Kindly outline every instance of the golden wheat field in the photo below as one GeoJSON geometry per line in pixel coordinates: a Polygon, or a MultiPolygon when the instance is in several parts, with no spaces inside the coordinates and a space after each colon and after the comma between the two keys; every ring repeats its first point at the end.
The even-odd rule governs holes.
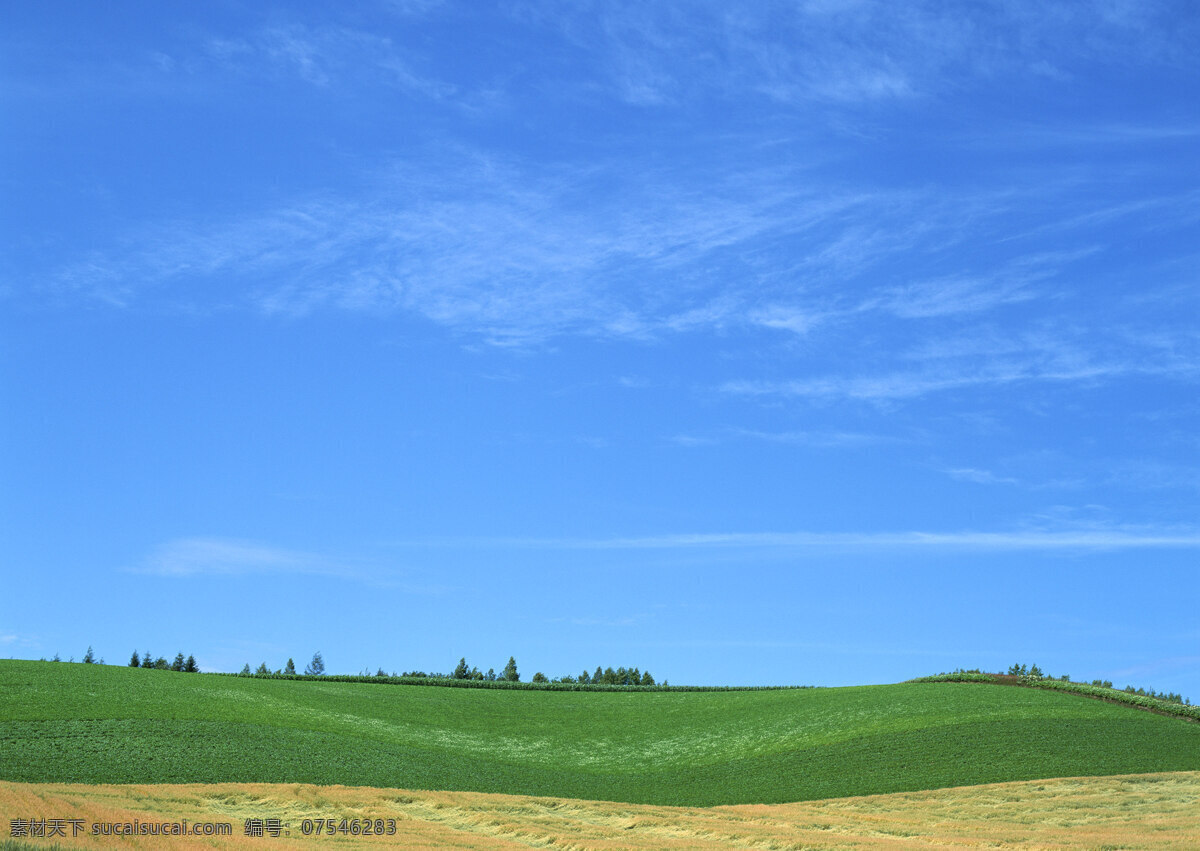
{"type": "Polygon", "coordinates": [[[785,804],[688,808],[460,792],[439,792],[298,784],[104,785],[0,783],[0,807],[5,839],[12,833],[13,820],[61,819],[66,837],[18,839],[35,847],[55,844],[65,848],[247,848],[260,849],[390,847],[428,849],[623,849],[1023,848],[1200,849],[1200,771],[1093,778],[1067,778],[785,804]],[[231,837],[92,836],[93,824],[177,823],[186,819],[189,825],[207,822],[231,825],[231,837]],[[304,820],[360,821],[395,820],[394,835],[302,835],[304,820]],[[246,820],[260,820],[279,819],[280,836],[246,836],[246,820]],[[80,834],[71,838],[73,818],[80,834]]]}

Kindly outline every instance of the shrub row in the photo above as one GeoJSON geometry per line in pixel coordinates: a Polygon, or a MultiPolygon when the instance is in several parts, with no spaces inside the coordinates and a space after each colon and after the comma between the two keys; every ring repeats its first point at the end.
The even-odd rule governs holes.
{"type": "Polygon", "coordinates": [[[917,678],[907,682],[916,683],[961,682],[978,682],[1020,686],[1061,691],[1139,707],[1174,716],[1200,721],[1200,706],[1184,704],[1108,687],[1066,681],[1025,676],[1013,677],[988,673],[960,671],[917,678]]]}
{"type": "Polygon", "coordinates": [[[497,680],[458,679],[443,677],[376,676],[366,675],[336,675],[308,676],[271,673],[265,674],[245,674],[218,673],[212,675],[275,680],[297,680],[327,682],[430,686],[439,687],[557,691],[642,692],[706,692],[779,690],[816,688],[812,686],[729,686],[631,685],[589,684],[561,682],[528,682],[497,680]]]}

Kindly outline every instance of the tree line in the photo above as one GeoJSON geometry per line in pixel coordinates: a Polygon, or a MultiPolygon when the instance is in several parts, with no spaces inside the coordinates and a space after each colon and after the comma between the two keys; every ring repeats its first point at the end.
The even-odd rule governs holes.
{"type": "MultiPolygon", "coordinates": [[[[1089,685],[1096,688],[1120,691],[1126,694],[1149,698],[1168,703],[1191,706],[1191,700],[1175,692],[1158,692],[1153,688],[1135,687],[1129,684],[1122,689],[1116,690],[1111,680],[1094,679],[1088,683],[1074,683],[1068,673],[1055,677],[1045,672],[1036,664],[1028,665],[1019,663],[1010,666],[1004,675],[1016,678],[1028,684],[1061,683],[1071,686],[1089,685]]],[[[959,669],[947,674],[943,673],[936,676],[977,675],[981,677],[989,677],[993,674],[976,669],[959,669]]]]}
{"type": "MultiPolygon", "coordinates": [[[[586,668],[578,675],[565,675],[551,679],[539,671],[533,675],[530,682],[592,685],[647,686],[660,685],[652,674],[637,667],[604,667],[598,665],[592,674],[586,668]]],[[[462,656],[451,674],[408,671],[399,674],[392,672],[391,677],[511,682],[522,682],[515,658],[511,656],[504,667],[498,674],[493,667],[482,673],[462,656]]],[[[154,658],[149,651],[140,654],[135,648],[128,663],[129,667],[154,669],[193,673],[200,671],[193,655],[185,656],[179,652],[172,663],[161,656],[154,658]]],[[[272,671],[263,660],[255,670],[247,662],[238,674],[246,676],[298,675],[294,659],[289,657],[285,665],[272,671]]],[[[305,676],[324,676],[325,663],[321,652],[317,651],[303,671],[305,676]]],[[[97,664],[93,648],[89,646],[82,663],[97,664]]],[[[380,667],[374,676],[381,678],[390,676],[380,667]]],[[[57,653],[52,661],[61,661],[57,653]]],[[[668,682],[663,679],[661,686],[667,686],[668,682]]],[[[98,664],[105,664],[101,658],[98,664]]]]}
{"type": "MultiPolygon", "coordinates": [[[[402,678],[517,683],[522,681],[515,658],[511,656],[500,672],[490,667],[485,673],[474,666],[470,666],[464,656],[450,674],[417,670],[389,673],[379,667],[373,676],[377,678],[402,678]]],[[[653,686],[660,684],[648,670],[643,672],[637,667],[620,667],[616,668],[597,666],[593,674],[584,669],[578,676],[568,675],[552,678],[547,677],[543,672],[536,672],[531,679],[532,683],[551,683],[595,685],[653,686]]],[[[297,675],[294,659],[288,658],[286,665],[273,671],[263,662],[255,670],[247,663],[239,673],[246,676],[297,675]]],[[[317,652],[304,671],[305,676],[319,676],[325,674],[325,666],[321,653],[317,652]]],[[[364,677],[371,677],[369,669],[359,674],[364,677]]],[[[660,685],[669,685],[665,679],[660,685]]]]}
{"type": "MultiPolygon", "coordinates": [[[[550,683],[624,685],[652,686],[658,683],[648,670],[643,672],[637,667],[621,667],[617,668],[597,666],[594,673],[590,673],[585,668],[578,676],[566,675],[551,679],[541,672],[536,672],[530,680],[534,683],[550,683]]],[[[521,682],[514,656],[509,659],[502,672],[498,674],[491,667],[485,674],[475,667],[469,668],[465,657],[460,659],[449,679],[468,680],[521,682]]],[[[427,674],[423,672],[411,672],[401,675],[435,678],[445,676],[440,674],[427,674]]]]}
{"type": "Polygon", "coordinates": [[[185,658],[182,652],[178,653],[173,662],[168,663],[165,657],[158,657],[154,660],[148,650],[139,658],[138,650],[134,649],[127,667],[136,667],[192,673],[198,673],[200,670],[193,655],[190,654],[185,658]]]}

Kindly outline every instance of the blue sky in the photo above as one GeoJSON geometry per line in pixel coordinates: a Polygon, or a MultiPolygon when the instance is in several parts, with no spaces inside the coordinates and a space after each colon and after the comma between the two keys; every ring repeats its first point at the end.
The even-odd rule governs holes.
{"type": "Polygon", "coordinates": [[[461,655],[484,670],[515,656],[525,677],[634,663],[674,682],[836,685],[894,681],[944,669],[1035,662],[1049,671],[1200,695],[1200,15],[1190,2],[1000,3],[469,3],[399,0],[356,4],[10,4],[0,41],[0,484],[0,655],[30,657],[193,653],[207,671],[324,656],[331,671],[450,670],[461,655]]]}

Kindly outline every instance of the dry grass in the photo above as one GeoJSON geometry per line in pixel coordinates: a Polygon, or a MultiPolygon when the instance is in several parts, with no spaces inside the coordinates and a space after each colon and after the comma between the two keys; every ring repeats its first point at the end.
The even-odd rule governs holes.
{"type": "Polygon", "coordinates": [[[207,848],[246,847],[256,849],[394,847],[424,849],[624,849],[1010,848],[1200,849],[1200,771],[1159,774],[1044,780],[786,804],[683,808],[461,792],[432,792],[301,784],[105,785],[0,783],[0,816],[5,838],[13,818],[76,818],[89,825],[96,822],[215,821],[233,824],[233,839],[144,837],[119,840],[86,836],[31,841],[32,846],[54,842],[65,848],[207,848]],[[302,838],[298,823],[303,818],[396,819],[398,831],[394,837],[332,836],[302,838]],[[279,818],[291,826],[291,835],[277,839],[244,837],[245,818],[279,818]]]}

